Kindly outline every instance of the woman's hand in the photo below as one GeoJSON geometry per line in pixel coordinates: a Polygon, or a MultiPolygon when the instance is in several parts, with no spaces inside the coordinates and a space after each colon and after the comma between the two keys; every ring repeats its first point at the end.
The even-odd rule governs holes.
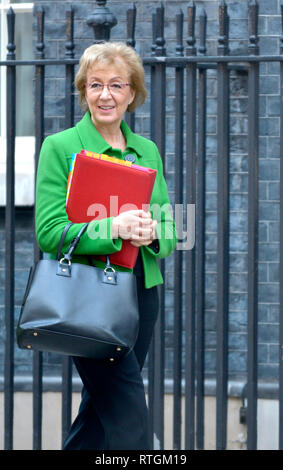
{"type": "Polygon", "coordinates": [[[151,231],[150,238],[148,238],[140,237],[139,239],[131,240],[131,243],[132,245],[137,247],[150,245],[157,237],[155,232],[155,228],[157,224],[157,222],[156,220],[152,220],[151,231]]]}
{"type": "Polygon", "coordinates": [[[155,228],[157,224],[157,220],[152,220],[151,214],[142,210],[132,210],[121,213],[113,219],[113,223],[112,227],[113,233],[113,237],[119,237],[126,240],[130,240],[133,246],[139,247],[149,245],[156,237],[155,232],[155,228]]]}

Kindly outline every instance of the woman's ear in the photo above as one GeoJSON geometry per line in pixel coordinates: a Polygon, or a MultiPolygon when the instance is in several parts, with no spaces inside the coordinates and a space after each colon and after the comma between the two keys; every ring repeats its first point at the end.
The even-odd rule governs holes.
{"type": "Polygon", "coordinates": [[[129,105],[134,101],[136,93],[134,89],[131,89],[131,97],[128,104],[129,105]]]}

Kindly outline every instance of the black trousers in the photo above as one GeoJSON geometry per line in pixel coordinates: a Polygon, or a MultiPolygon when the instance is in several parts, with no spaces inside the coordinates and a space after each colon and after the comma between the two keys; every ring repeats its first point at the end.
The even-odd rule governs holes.
{"type": "Polygon", "coordinates": [[[83,383],[82,398],[78,414],[71,428],[62,450],[146,450],[151,449],[148,425],[148,412],[141,372],[147,354],[158,313],[158,296],[157,287],[145,290],[143,277],[137,277],[137,281],[140,323],[139,333],[134,349],[120,362],[116,364],[102,362],[87,358],[74,357],[73,360],[83,383]]]}

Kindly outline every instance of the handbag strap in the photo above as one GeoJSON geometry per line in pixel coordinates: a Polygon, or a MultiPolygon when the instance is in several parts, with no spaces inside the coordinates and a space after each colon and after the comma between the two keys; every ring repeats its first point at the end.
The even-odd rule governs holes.
{"type": "Polygon", "coordinates": [[[71,261],[73,252],[77,246],[83,233],[84,233],[87,228],[89,224],[90,223],[85,223],[87,224],[84,224],[77,235],[73,240],[71,243],[67,253],[64,255],[64,259],[68,261],[71,261]]]}
{"type": "Polygon", "coordinates": [[[57,258],[55,259],[59,260],[61,257],[62,248],[63,246],[66,235],[69,229],[73,224],[74,223],[70,222],[65,227],[62,233],[60,240],[57,254],[57,258]]]}
{"type": "MultiPolygon", "coordinates": [[[[68,261],[71,261],[72,255],[79,242],[82,235],[88,227],[89,223],[87,223],[83,225],[83,226],[80,230],[76,237],[75,237],[71,243],[67,253],[65,254],[64,255],[64,259],[68,261]]],[[[63,231],[61,237],[59,244],[57,255],[57,260],[59,261],[61,257],[61,253],[65,238],[67,233],[69,229],[73,223],[71,222],[66,225],[66,226],[63,231]]],[[[106,268],[110,268],[113,269],[111,266],[110,260],[108,255],[106,255],[106,268]]],[[[88,256],[89,261],[89,263],[91,259],[91,264],[93,267],[93,264],[90,256],[88,256]]]]}

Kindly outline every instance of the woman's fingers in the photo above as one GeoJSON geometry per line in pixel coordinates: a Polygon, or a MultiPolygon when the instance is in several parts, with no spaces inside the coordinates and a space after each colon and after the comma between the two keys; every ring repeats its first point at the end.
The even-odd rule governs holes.
{"type": "Polygon", "coordinates": [[[153,240],[157,238],[155,230],[156,224],[157,226],[157,221],[153,219],[151,226],[147,229],[140,230],[138,235],[134,234],[131,237],[131,243],[135,246],[139,247],[140,246],[145,246],[150,244],[153,240]]]}
{"type": "Polygon", "coordinates": [[[138,247],[150,245],[152,242],[151,238],[150,240],[143,240],[135,241],[131,240],[130,243],[134,246],[140,248],[138,247]]]}
{"type": "Polygon", "coordinates": [[[145,219],[151,219],[151,215],[150,212],[147,212],[141,209],[137,209],[135,210],[131,210],[120,213],[119,216],[133,216],[145,219]]]}
{"type": "Polygon", "coordinates": [[[143,228],[145,229],[138,228],[138,230],[137,230],[131,234],[131,240],[147,239],[151,239],[152,231],[152,229],[150,228],[143,228]]]}
{"type": "Polygon", "coordinates": [[[152,241],[155,237],[155,229],[157,221],[153,220],[150,213],[143,210],[130,210],[122,213],[113,219],[113,236],[118,236],[124,239],[128,239],[136,241],[152,241]]]}

